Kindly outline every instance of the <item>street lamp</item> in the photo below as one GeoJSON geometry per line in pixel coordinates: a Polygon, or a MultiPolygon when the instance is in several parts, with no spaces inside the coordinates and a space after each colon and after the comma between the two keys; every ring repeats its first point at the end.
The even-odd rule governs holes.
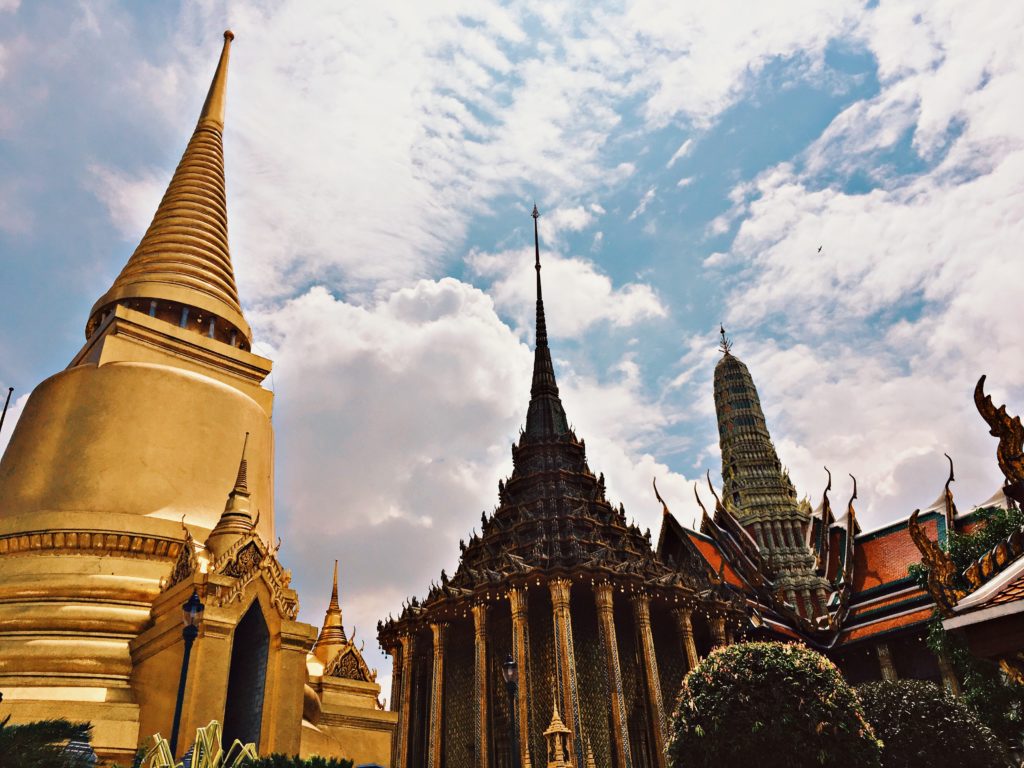
{"type": "Polygon", "coordinates": [[[502,667],[502,672],[509,698],[510,717],[512,728],[512,768],[520,768],[521,762],[519,739],[519,724],[517,714],[518,676],[518,665],[510,652],[502,667]]]}
{"type": "Polygon", "coordinates": [[[198,634],[200,624],[202,620],[205,606],[201,601],[195,588],[192,594],[182,606],[182,610],[184,650],[176,704],[171,736],[169,745],[172,756],[176,755],[180,721],[183,705],[188,668],[192,645],[198,634]]]}

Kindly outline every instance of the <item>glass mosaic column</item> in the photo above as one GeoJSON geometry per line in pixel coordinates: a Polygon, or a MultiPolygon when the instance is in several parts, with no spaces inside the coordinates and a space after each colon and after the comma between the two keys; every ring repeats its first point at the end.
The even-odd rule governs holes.
{"type": "Polygon", "coordinates": [[[614,589],[611,584],[604,582],[595,586],[595,598],[602,649],[607,662],[607,676],[613,728],[613,747],[617,759],[616,764],[622,768],[632,768],[622,679],[614,617],[613,599],[614,589]]]}
{"type": "Polygon", "coordinates": [[[430,625],[433,636],[433,662],[431,691],[428,754],[428,768],[442,768],[443,762],[443,685],[444,663],[444,648],[447,623],[439,622],[430,625]]]}
{"type": "Polygon", "coordinates": [[[658,768],[666,768],[665,746],[666,742],[666,727],[660,682],[651,627],[649,604],[649,596],[642,594],[635,596],[633,602],[634,612],[641,643],[642,657],[646,681],[646,690],[653,728],[655,760],[658,768]]]}

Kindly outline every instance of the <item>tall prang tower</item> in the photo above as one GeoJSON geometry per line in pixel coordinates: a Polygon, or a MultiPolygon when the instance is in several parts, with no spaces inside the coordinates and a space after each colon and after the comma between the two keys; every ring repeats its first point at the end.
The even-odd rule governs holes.
{"type": "Polygon", "coordinates": [[[732,354],[732,344],[722,328],[721,357],[714,371],[714,393],[722,459],[723,499],[726,508],[752,534],[775,577],[774,583],[782,598],[793,605],[800,614],[808,618],[823,614],[831,587],[815,570],[815,555],[805,542],[811,515],[810,506],[798,501],[796,489],[779,459],[767,427],[755,384],[746,365],[732,354]]]}

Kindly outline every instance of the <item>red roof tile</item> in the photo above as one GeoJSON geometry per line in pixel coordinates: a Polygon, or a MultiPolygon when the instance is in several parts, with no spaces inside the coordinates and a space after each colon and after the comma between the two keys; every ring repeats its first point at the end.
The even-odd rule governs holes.
{"type": "Polygon", "coordinates": [[[912,612],[858,627],[854,627],[844,634],[842,642],[847,643],[855,640],[859,640],[885,632],[923,622],[931,618],[934,610],[932,606],[925,606],[912,612]]]}
{"type": "MultiPolygon", "coordinates": [[[[723,558],[717,547],[713,542],[694,534],[686,529],[687,535],[707,561],[714,572],[718,573],[722,567],[723,558]]],[[[723,575],[727,583],[735,587],[745,589],[745,585],[729,563],[725,563],[723,575]]]]}
{"type": "MultiPolygon", "coordinates": [[[[908,567],[921,561],[920,553],[910,536],[908,529],[904,526],[883,534],[858,541],[855,549],[854,594],[908,577],[908,567]]],[[[921,521],[921,526],[932,540],[938,540],[938,519],[934,519],[921,521]]]]}

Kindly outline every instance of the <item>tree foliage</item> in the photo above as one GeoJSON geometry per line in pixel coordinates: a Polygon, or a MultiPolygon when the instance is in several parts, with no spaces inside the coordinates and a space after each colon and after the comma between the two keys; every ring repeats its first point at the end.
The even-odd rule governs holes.
{"type": "Polygon", "coordinates": [[[867,683],[857,689],[866,717],[883,743],[882,768],[908,768],[931,765],[955,765],[961,768],[990,768],[1009,765],[1010,760],[1002,745],[990,729],[983,724],[966,704],[932,682],[913,680],[897,680],[867,683]]]}
{"type": "MultiPolygon", "coordinates": [[[[937,614],[930,624],[927,640],[928,647],[937,654],[944,654],[948,657],[961,684],[963,700],[986,726],[991,729],[1004,745],[1014,748],[1024,740],[1024,687],[1007,679],[993,662],[978,658],[971,654],[961,639],[946,632],[942,626],[941,619],[937,614]]],[[[1024,511],[1019,509],[983,508],[973,513],[975,524],[970,532],[962,533],[950,532],[943,546],[961,575],[969,565],[1024,525],[1024,511]]],[[[920,564],[910,566],[910,573],[923,588],[927,588],[927,568],[920,564]]],[[[968,585],[963,579],[959,585],[966,589],[968,585]]]]}
{"type": "Polygon", "coordinates": [[[64,752],[69,740],[78,740],[88,742],[91,737],[92,727],[89,723],[73,723],[65,719],[47,720],[15,725],[9,725],[9,716],[0,721],[0,768],[76,768],[89,768],[92,764],[84,756],[64,752]]]}
{"type": "Polygon", "coordinates": [[[879,765],[881,745],[864,717],[859,700],[836,667],[823,656],[800,645],[769,642],[735,644],[716,649],[686,676],[673,716],[668,752],[671,765],[683,768],[709,768],[727,765],[756,765],[760,768],[816,768],[820,766],[842,766],[850,768],[879,765]]]}
{"type": "Polygon", "coordinates": [[[977,522],[973,529],[968,533],[948,532],[946,549],[958,571],[962,574],[970,564],[990,550],[998,543],[1006,539],[1014,532],[1024,527],[1024,511],[1019,509],[983,508],[974,512],[974,518],[977,522]]]}

